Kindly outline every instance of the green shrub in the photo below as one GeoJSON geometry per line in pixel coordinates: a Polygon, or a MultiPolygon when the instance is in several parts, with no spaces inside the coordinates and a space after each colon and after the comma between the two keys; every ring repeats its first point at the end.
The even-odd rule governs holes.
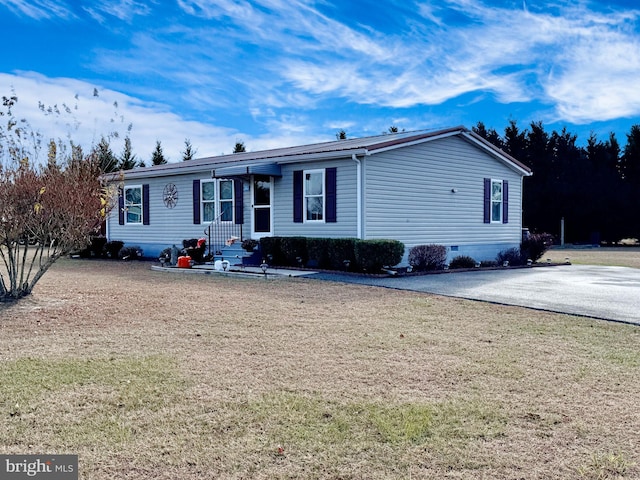
{"type": "Polygon", "coordinates": [[[264,237],[260,239],[260,249],[263,255],[263,259],[272,265],[284,265],[284,260],[282,254],[280,243],[282,237],[264,237]]]}
{"type": "Polygon", "coordinates": [[[297,266],[306,265],[308,257],[307,252],[307,241],[306,237],[281,237],[280,242],[280,251],[284,267],[285,266],[297,266]]]}
{"type": "Polygon", "coordinates": [[[296,237],[263,237],[260,242],[261,250],[264,258],[270,265],[287,266],[297,266],[301,264],[314,268],[321,268],[333,270],[367,271],[371,272],[378,271],[384,266],[393,266],[400,262],[404,253],[404,244],[395,240],[360,240],[353,238],[318,238],[296,237]]]}
{"type": "Polygon", "coordinates": [[[119,258],[118,254],[123,247],[125,242],[114,240],[106,243],[104,247],[104,251],[107,258],[115,259],[119,258]]]}
{"type": "Polygon", "coordinates": [[[408,260],[415,270],[421,271],[436,270],[442,270],[446,264],[447,252],[446,246],[434,244],[428,245],[420,245],[410,248],[408,260]]]}
{"type": "Polygon", "coordinates": [[[450,269],[474,268],[476,264],[476,260],[469,256],[461,255],[453,258],[449,265],[450,269]]]}
{"type": "Polygon", "coordinates": [[[126,246],[121,248],[118,254],[120,259],[127,260],[141,259],[143,256],[143,250],[138,246],[126,246]]]}
{"type": "Polygon", "coordinates": [[[360,268],[356,259],[355,250],[355,245],[358,240],[354,238],[337,238],[329,240],[327,256],[328,263],[327,268],[334,270],[345,270],[358,271],[360,268]]]}
{"type": "Polygon", "coordinates": [[[530,259],[534,262],[538,261],[550,247],[553,243],[553,235],[546,233],[541,233],[537,234],[531,234],[521,242],[520,248],[521,256],[524,260],[530,259]]]}
{"type": "Polygon", "coordinates": [[[253,252],[258,245],[259,244],[258,240],[252,239],[246,239],[242,241],[241,245],[242,249],[250,253],[253,252]]]}
{"type": "Polygon", "coordinates": [[[355,243],[355,255],[356,261],[360,269],[369,272],[378,272],[384,267],[392,267],[401,262],[405,248],[402,242],[394,240],[375,239],[377,240],[360,240],[355,243]]]}
{"type": "Polygon", "coordinates": [[[307,267],[314,268],[329,269],[329,254],[331,239],[325,238],[307,238],[307,267]]]}
{"type": "Polygon", "coordinates": [[[487,268],[496,267],[498,266],[498,262],[495,260],[482,260],[480,263],[480,267],[483,268],[487,268]]]}

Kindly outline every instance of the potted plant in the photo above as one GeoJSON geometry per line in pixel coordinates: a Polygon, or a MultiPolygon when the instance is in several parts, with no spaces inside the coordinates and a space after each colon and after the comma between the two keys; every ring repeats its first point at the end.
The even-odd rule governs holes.
{"type": "Polygon", "coordinates": [[[246,239],[242,241],[241,247],[246,251],[250,253],[251,253],[255,250],[259,243],[257,240],[251,239],[246,239]]]}

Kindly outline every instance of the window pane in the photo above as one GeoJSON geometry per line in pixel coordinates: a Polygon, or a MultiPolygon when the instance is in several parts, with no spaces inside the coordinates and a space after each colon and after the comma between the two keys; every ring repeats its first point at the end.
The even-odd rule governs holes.
{"type": "Polygon", "coordinates": [[[205,200],[215,200],[215,182],[202,182],[202,199],[205,200]]]}
{"type": "Polygon", "coordinates": [[[502,214],[501,216],[502,208],[502,203],[500,202],[492,202],[492,216],[491,220],[495,222],[500,222],[502,219],[502,214]]]}
{"type": "Polygon", "coordinates": [[[220,200],[232,200],[233,198],[233,181],[229,180],[223,180],[225,181],[220,181],[220,200]]]}
{"type": "Polygon", "coordinates": [[[142,193],[141,192],[141,188],[127,188],[125,191],[125,195],[126,203],[131,204],[140,204],[141,202],[142,193]]]}
{"type": "Polygon", "coordinates": [[[215,203],[213,202],[206,202],[208,203],[203,203],[203,221],[206,222],[211,222],[215,220],[215,203]]]}
{"type": "Polygon", "coordinates": [[[139,206],[131,206],[127,208],[127,223],[141,223],[141,216],[142,218],[141,211],[141,207],[139,206]]]}
{"type": "Polygon", "coordinates": [[[256,177],[254,184],[254,205],[270,205],[270,181],[269,177],[256,177]]]}
{"type": "Polygon", "coordinates": [[[502,199],[502,183],[500,182],[493,182],[492,185],[492,200],[495,201],[501,201],[502,199]]]}
{"type": "Polygon", "coordinates": [[[323,220],[323,201],[322,197],[307,197],[307,220],[323,220]]]}
{"type": "Polygon", "coordinates": [[[256,233],[266,233],[270,232],[270,208],[256,208],[254,211],[254,229],[256,233]]]}
{"type": "Polygon", "coordinates": [[[323,193],[322,177],[323,177],[322,173],[318,172],[319,173],[307,173],[305,176],[305,195],[322,195],[323,193]]]}
{"type": "Polygon", "coordinates": [[[229,201],[221,201],[220,204],[221,216],[220,220],[223,221],[233,221],[233,202],[229,201]]]}

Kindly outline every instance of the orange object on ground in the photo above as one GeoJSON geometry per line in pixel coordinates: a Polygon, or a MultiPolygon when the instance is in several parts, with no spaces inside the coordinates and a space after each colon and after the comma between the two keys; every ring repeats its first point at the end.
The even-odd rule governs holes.
{"type": "Polygon", "coordinates": [[[178,256],[177,267],[180,268],[191,268],[191,257],[189,256],[180,256],[179,258],[178,256]]]}

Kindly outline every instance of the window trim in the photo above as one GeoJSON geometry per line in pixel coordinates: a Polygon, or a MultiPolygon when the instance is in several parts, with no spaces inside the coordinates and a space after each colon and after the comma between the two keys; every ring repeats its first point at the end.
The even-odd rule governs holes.
{"type": "Polygon", "coordinates": [[[303,223],[326,223],[326,169],[322,168],[323,169],[317,169],[303,170],[302,175],[302,187],[303,209],[303,223]],[[306,175],[309,174],[321,174],[321,179],[322,195],[311,195],[307,194],[307,186],[306,175]],[[322,198],[322,219],[308,219],[308,198],[322,198]]]}
{"type": "Polygon", "coordinates": [[[489,209],[490,219],[490,223],[496,224],[503,223],[504,213],[504,182],[505,181],[491,178],[489,187],[490,189],[490,202],[489,209]],[[500,184],[500,200],[493,199],[493,190],[494,184],[500,184]],[[494,204],[498,204],[500,209],[500,213],[499,218],[495,219],[493,214],[494,212],[494,204]]]}
{"type": "Polygon", "coordinates": [[[141,184],[139,185],[127,185],[123,187],[123,198],[124,220],[124,225],[144,225],[144,206],[143,185],[141,184]],[[140,204],[127,204],[127,190],[132,190],[134,189],[139,189],[140,193],[140,204]],[[129,221],[128,210],[129,206],[139,206],[140,210],[140,220],[136,222],[129,221]]]}
{"type": "Polygon", "coordinates": [[[231,201],[231,220],[220,221],[224,223],[234,223],[236,215],[235,209],[236,207],[236,202],[235,179],[204,179],[200,180],[200,203],[199,207],[200,211],[201,224],[210,224],[216,221],[221,216],[221,203],[231,201]],[[232,197],[231,200],[220,198],[221,193],[220,182],[228,181],[232,182],[231,193],[232,197]],[[205,200],[204,193],[204,183],[214,183],[214,200],[205,200]],[[205,204],[209,203],[214,203],[214,218],[211,220],[205,220],[205,204]]]}

